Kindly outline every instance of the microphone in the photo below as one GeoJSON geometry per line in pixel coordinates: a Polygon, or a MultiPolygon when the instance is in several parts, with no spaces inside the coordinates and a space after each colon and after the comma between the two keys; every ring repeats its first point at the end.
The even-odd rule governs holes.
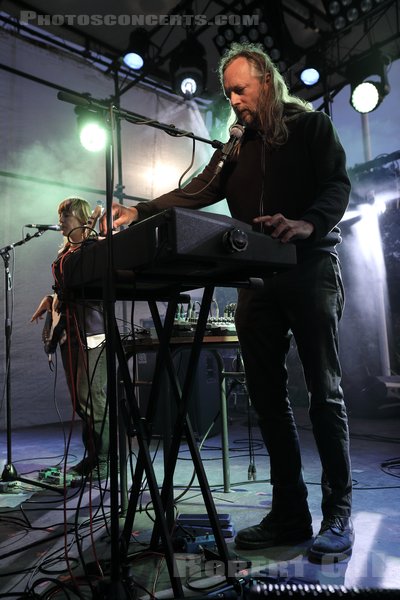
{"type": "Polygon", "coordinates": [[[102,215],[104,211],[103,203],[100,199],[97,203],[86,224],[83,236],[86,239],[94,229],[98,220],[102,215]]]}
{"type": "Polygon", "coordinates": [[[226,160],[230,155],[233,151],[243,135],[245,127],[237,123],[230,127],[230,137],[228,141],[224,145],[222,149],[222,155],[214,171],[214,175],[217,175],[222,169],[224,165],[226,160]]]}
{"type": "Polygon", "coordinates": [[[39,230],[45,231],[46,230],[60,231],[61,229],[62,228],[58,225],[38,224],[26,224],[25,227],[31,228],[35,228],[39,230]]]}

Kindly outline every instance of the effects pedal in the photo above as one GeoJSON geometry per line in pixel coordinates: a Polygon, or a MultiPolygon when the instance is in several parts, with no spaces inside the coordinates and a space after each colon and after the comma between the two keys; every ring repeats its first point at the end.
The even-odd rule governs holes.
{"type": "Polygon", "coordinates": [[[43,469],[39,470],[38,475],[38,480],[51,485],[57,486],[72,485],[74,480],[74,476],[72,474],[68,473],[65,474],[65,480],[64,477],[64,472],[63,468],[57,467],[49,467],[51,468],[43,469]]]}

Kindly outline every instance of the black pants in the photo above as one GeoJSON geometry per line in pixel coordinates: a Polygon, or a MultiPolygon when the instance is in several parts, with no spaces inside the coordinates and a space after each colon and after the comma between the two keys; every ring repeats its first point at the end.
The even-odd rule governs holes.
{"type": "Polygon", "coordinates": [[[349,516],[351,511],[351,474],[347,417],[341,386],[341,372],[338,354],[338,324],[343,310],[344,296],[339,263],[336,257],[328,253],[319,252],[291,269],[267,278],[263,290],[240,290],[236,315],[236,327],[242,351],[250,399],[258,415],[261,432],[269,454],[273,492],[273,510],[282,514],[300,512],[306,508],[307,490],[303,480],[300,450],[297,430],[288,396],[286,360],[292,333],[295,338],[309,394],[309,413],[322,466],[322,516],[349,516]]]}

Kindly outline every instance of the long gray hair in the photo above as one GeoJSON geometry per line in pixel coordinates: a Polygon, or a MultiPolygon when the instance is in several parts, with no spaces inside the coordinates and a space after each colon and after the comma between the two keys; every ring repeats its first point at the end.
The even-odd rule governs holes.
{"type": "Polygon", "coordinates": [[[266,75],[270,74],[270,81],[267,94],[263,86],[259,99],[258,114],[260,124],[266,140],[272,146],[278,146],[284,144],[288,138],[288,131],[287,122],[302,113],[313,110],[311,104],[296,96],[290,95],[286,82],[270,58],[264,51],[260,45],[248,43],[233,43],[230,48],[221,58],[218,67],[218,71],[221,85],[223,88],[223,79],[226,68],[237,58],[244,57],[252,66],[255,74],[264,82],[266,75]]]}

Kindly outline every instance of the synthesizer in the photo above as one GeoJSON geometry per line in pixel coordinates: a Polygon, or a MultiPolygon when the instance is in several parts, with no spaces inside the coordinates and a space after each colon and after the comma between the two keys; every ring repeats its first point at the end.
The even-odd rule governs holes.
{"type": "Polygon", "coordinates": [[[296,250],[293,244],[285,244],[264,234],[253,231],[250,225],[226,216],[203,211],[178,208],[170,208],[137,223],[111,236],[111,242],[107,239],[96,240],[84,245],[66,260],[63,267],[63,284],[66,289],[75,289],[79,287],[101,286],[110,268],[117,284],[125,285],[134,280],[138,288],[162,287],[168,284],[180,284],[187,289],[193,289],[193,285],[202,287],[210,283],[221,285],[225,283],[264,277],[279,270],[290,268],[296,264],[296,250]]]}

